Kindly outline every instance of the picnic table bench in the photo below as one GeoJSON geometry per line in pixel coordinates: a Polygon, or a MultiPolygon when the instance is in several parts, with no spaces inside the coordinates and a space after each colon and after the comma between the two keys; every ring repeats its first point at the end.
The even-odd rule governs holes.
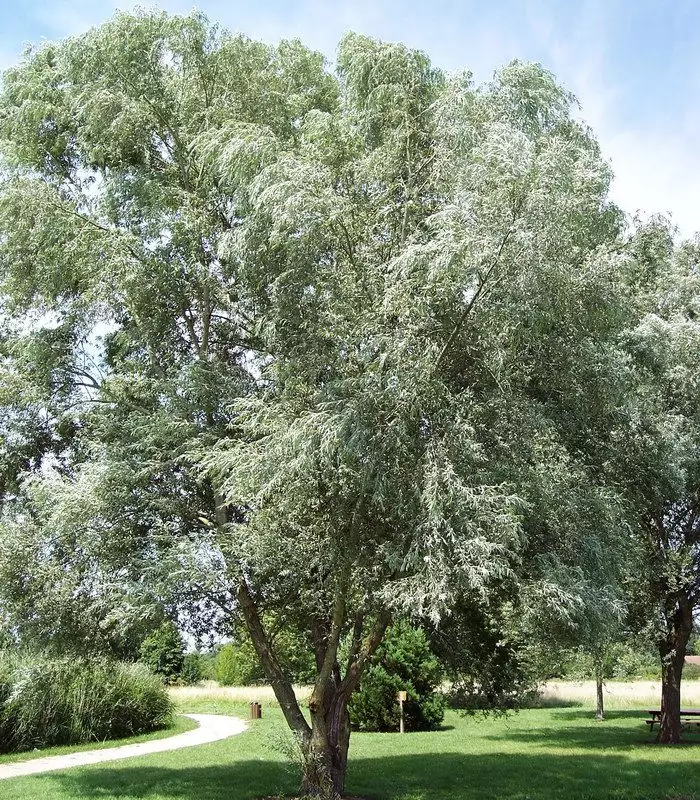
{"type": "MultiPolygon", "coordinates": [[[[680,712],[682,726],[689,726],[691,725],[700,726],[700,709],[694,708],[696,709],[681,709],[680,712]]],[[[650,719],[644,720],[652,731],[655,724],[660,722],[662,713],[660,709],[647,709],[646,712],[650,715],[650,719]]]]}

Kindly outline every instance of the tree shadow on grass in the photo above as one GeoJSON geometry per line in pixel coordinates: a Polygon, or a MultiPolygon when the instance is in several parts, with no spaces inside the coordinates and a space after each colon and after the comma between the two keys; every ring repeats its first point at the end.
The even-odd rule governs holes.
{"type": "MultiPolygon", "coordinates": [[[[479,736],[491,741],[502,742],[505,735],[509,740],[531,743],[549,747],[556,746],[585,749],[626,748],[632,745],[651,743],[655,741],[656,727],[652,733],[644,721],[648,717],[643,710],[618,710],[607,712],[604,721],[596,720],[594,710],[579,708],[575,710],[555,709],[551,716],[544,719],[533,715],[520,715],[515,713],[506,719],[507,733],[500,729],[480,732],[479,736]]],[[[690,736],[688,741],[700,741],[700,733],[694,737],[690,736]]]]}
{"type": "Polygon", "coordinates": [[[117,798],[121,800],[149,800],[153,798],[173,800],[242,800],[263,795],[291,794],[299,787],[290,769],[283,763],[261,760],[251,760],[213,766],[174,768],[139,766],[111,768],[109,764],[98,768],[71,770],[39,776],[46,785],[42,795],[48,798],[55,796],[52,787],[59,787],[61,798],[117,798]]]}
{"type": "Polygon", "coordinates": [[[570,699],[554,696],[541,696],[534,702],[528,706],[529,709],[552,708],[563,708],[578,707],[580,708],[585,706],[584,702],[580,700],[570,699]]]}
{"type": "MultiPolygon", "coordinates": [[[[624,719],[644,719],[648,714],[646,710],[642,709],[626,709],[624,710],[613,710],[605,712],[605,717],[602,723],[609,721],[624,719]]],[[[575,711],[558,711],[556,715],[557,719],[570,720],[581,720],[586,719],[601,725],[595,718],[595,710],[582,708],[575,711]]]]}
{"type": "MultiPolygon", "coordinates": [[[[347,790],[349,794],[384,800],[569,800],[573,798],[600,798],[620,800],[658,800],[669,797],[700,798],[697,792],[698,760],[646,760],[602,752],[577,754],[495,753],[476,755],[438,752],[433,753],[355,759],[351,761],[347,790]]],[[[259,796],[294,793],[295,781],[282,764],[250,759],[221,765],[182,769],[136,766],[110,770],[105,767],[86,770],[74,770],[43,776],[46,797],[51,797],[53,786],[64,792],[60,797],[129,800],[250,800],[259,796]]]]}

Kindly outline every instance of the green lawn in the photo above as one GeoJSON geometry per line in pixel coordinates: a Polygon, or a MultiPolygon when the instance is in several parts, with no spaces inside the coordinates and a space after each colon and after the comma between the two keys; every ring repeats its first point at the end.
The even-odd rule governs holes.
{"type": "MultiPolygon", "coordinates": [[[[348,792],[382,800],[443,800],[447,798],[478,800],[573,800],[577,798],[638,798],[700,800],[700,735],[689,735],[696,742],[673,748],[660,748],[650,744],[642,712],[630,710],[611,711],[605,723],[596,723],[589,709],[570,707],[523,711],[505,718],[471,719],[450,711],[443,731],[421,734],[353,734],[348,792]]],[[[264,795],[294,792],[297,774],[283,756],[284,726],[279,709],[266,705],[263,719],[252,724],[248,732],[223,742],[93,767],[0,782],[0,798],[23,800],[65,800],[76,798],[98,798],[104,800],[247,800],[264,795]]],[[[196,712],[246,714],[248,707],[214,699],[193,701],[183,710],[196,712]]]]}

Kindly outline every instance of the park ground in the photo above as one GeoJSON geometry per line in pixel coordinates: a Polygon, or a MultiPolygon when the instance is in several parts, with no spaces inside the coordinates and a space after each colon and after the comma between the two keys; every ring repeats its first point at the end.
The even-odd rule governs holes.
{"type": "MultiPolygon", "coordinates": [[[[469,717],[450,710],[442,730],[430,733],[392,734],[353,734],[347,793],[379,800],[546,800],[607,799],[700,800],[700,733],[688,733],[686,744],[675,747],[655,747],[645,726],[643,708],[658,705],[658,683],[609,684],[606,689],[607,718],[602,724],[593,718],[593,684],[552,684],[544,694],[544,706],[504,716],[469,717]]],[[[291,744],[280,712],[267,689],[220,689],[209,687],[173,691],[182,712],[248,715],[248,701],[257,700],[263,704],[263,719],[253,722],[246,733],[217,743],[103,765],[4,781],[0,785],[0,798],[10,800],[67,800],[94,798],[101,800],[245,800],[293,793],[298,779],[291,744]]],[[[683,704],[700,706],[700,682],[688,682],[683,704]]]]}

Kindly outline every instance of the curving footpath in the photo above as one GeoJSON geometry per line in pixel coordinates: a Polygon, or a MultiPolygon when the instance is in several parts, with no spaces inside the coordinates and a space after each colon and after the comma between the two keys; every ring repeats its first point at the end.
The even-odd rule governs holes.
{"type": "Polygon", "coordinates": [[[63,769],[70,767],[91,765],[143,755],[174,750],[217,741],[242,733],[247,727],[245,722],[240,718],[220,715],[198,714],[187,714],[186,716],[200,723],[198,728],[167,738],[110,748],[47,757],[0,765],[0,780],[63,769]]]}

